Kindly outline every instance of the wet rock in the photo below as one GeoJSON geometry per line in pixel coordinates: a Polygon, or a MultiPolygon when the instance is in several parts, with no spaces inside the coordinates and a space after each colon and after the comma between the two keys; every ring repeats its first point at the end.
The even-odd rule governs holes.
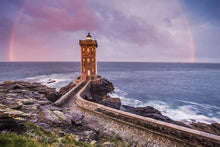
{"type": "Polygon", "coordinates": [[[118,98],[112,98],[107,95],[108,93],[113,91],[114,89],[114,88],[113,84],[106,79],[102,78],[104,79],[100,79],[100,82],[96,83],[91,83],[87,88],[81,96],[87,100],[101,104],[112,108],[119,109],[120,109],[121,103],[120,99],[118,98]]]}
{"type": "Polygon", "coordinates": [[[176,122],[175,121],[171,119],[166,116],[162,115],[160,111],[150,106],[142,107],[133,107],[125,105],[123,105],[123,107],[125,110],[125,111],[135,114],[146,117],[148,117],[159,120],[164,121],[170,123],[176,124],[176,122]]]}
{"type": "Polygon", "coordinates": [[[102,84],[92,84],[90,88],[90,93],[91,91],[92,96],[95,95],[102,96],[100,97],[106,96],[106,95],[114,90],[114,88],[113,84],[106,79],[102,78],[100,83],[102,84]]]}
{"type": "Polygon", "coordinates": [[[119,110],[121,105],[121,102],[120,98],[105,98],[102,102],[102,104],[109,107],[114,108],[119,110]]]}
{"type": "Polygon", "coordinates": [[[198,122],[196,123],[191,123],[192,128],[191,126],[191,128],[203,131],[214,134],[219,135],[220,135],[220,124],[216,123],[212,123],[211,125],[203,123],[198,122]]]}
{"type": "Polygon", "coordinates": [[[56,80],[49,79],[47,83],[48,84],[56,82],[56,80]]]}

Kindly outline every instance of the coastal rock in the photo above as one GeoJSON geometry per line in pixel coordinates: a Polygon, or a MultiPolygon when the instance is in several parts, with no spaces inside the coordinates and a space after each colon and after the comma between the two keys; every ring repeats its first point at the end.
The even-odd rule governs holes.
{"type": "Polygon", "coordinates": [[[203,131],[214,134],[219,135],[220,135],[220,124],[216,123],[212,123],[211,125],[203,123],[197,122],[199,123],[191,123],[192,128],[191,126],[191,128],[203,131]]]}
{"type": "Polygon", "coordinates": [[[102,78],[100,82],[102,83],[100,84],[92,84],[91,87],[90,91],[92,95],[93,94],[103,96],[104,96],[113,91],[114,89],[114,88],[113,84],[106,79],[104,78],[102,78]]]}
{"type": "Polygon", "coordinates": [[[121,106],[126,110],[124,111],[128,112],[142,116],[147,117],[148,117],[159,120],[170,123],[176,124],[176,122],[175,121],[171,119],[166,116],[162,115],[160,111],[150,106],[142,107],[135,107],[124,105],[121,106]]]}
{"type": "Polygon", "coordinates": [[[56,82],[56,80],[49,79],[47,83],[48,84],[56,82]]]}
{"type": "Polygon", "coordinates": [[[0,117],[0,131],[8,130],[9,131],[14,131],[20,133],[25,131],[24,121],[20,119],[14,119],[16,118],[9,116],[11,115],[3,114],[1,112],[0,117]]]}
{"type": "Polygon", "coordinates": [[[114,108],[119,110],[121,105],[121,102],[120,98],[105,98],[102,102],[102,104],[109,107],[114,108]]]}
{"type": "Polygon", "coordinates": [[[114,88],[113,84],[106,79],[102,78],[101,80],[100,78],[100,82],[90,84],[82,95],[86,100],[92,101],[109,107],[117,109],[120,109],[121,103],[120,98],[112,98],[107,95],[108,93],[113,91],[114,89],[114,88]]]}
{"type": "Polygon", "coordinates": [[[72,89],[72,88],[76,86],[77,85],[73,82],[70,82],[67,86],[60,88],[59,93],[61,96],[63,95],[72,89]]]}
{"type": "MultiPolygon", "coordinates": [[[[24,122],[26,122],[40,126],[49,131],[56,132],[57,129],[59,134],[65,135],[65,133],[69,133],[78,134],[80,140],[85,141],[89,141],[100,138],[100,133],[94,128],[88,125],[88,124],[84,119],[84,115],[78,112],[70,112],[66,109],[61,107],[56,107],[50,98],[55,98],[59,97],[60,93],[56,92],[55,89],[47,87],[38,83],[30,83],[22,81],[18,81],[12,82],[9,81],[4,83],[0,84],[0,132],[10,132],[12,131],[21,132],[25,131],[24,122]]],[[[75,84],[69,84],[69,89],[73,88],[75,84]]],[[[68,87],[66,90],[68,91],[68,87]]]]}
{"type": "Polygon", "coordinates": [[[82,123],[82,119],[85,117],[82,114],[78,113],[72,113],[66,112],[65,114],[62,110],[58,109],[54,109],[55,107],[51,107],[53,109],[48,109],[49,107],[40,107],[41,113],[39,117],[40,120],[46,123],[47,123],[52,126],[60,126],[67,125],[65,126],[79,125],[82,123]]]}

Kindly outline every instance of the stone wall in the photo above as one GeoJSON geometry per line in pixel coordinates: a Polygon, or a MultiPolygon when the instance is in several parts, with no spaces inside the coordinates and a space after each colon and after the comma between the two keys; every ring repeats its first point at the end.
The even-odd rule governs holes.
{"type": "Polygon", "coordinates": [[[87,83],[84,81],[80,81],[77,85],[68,92],[65,94],[55,102],[56,107],[57,106],[61,106],[72,97],[78,92],[79,92],[79,90],[87,83]]]}
{"type": "MultiPolygon", "coordinates": [[[[135,135],[134,139],[138,140],[147,141],[151,140],[160,141],[159,145],[163,145],[180,146],[191,145],[202,146],[220,146],[220,136],[215,135],[200,131],[191,129],[184,127],[168,123],[153,119],[137,115],[111,108],[95,103],[85,100],[81,96],[91,82],[90,80],[76,95],[76,101],[77,105],[84,109],[94,112],[98,115],[102,116],[107,117],[114,120],[114,122],[117,122],[117,126],[121,124],[118,129],[122,129],[118,135],[124,136],[123,134],[135,135]],[[143,140],[143,135],[145,137],[143,140]],[[132,126],[130,127],[127,126],[132,126]]],[[[130,136],[125,136],[126,138],[130,136]]],[[[120,131],[116,130],[114,131],[120,131]]]]}

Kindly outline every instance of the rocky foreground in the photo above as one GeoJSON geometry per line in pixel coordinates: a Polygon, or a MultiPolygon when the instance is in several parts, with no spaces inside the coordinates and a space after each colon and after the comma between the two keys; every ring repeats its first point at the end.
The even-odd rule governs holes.
{"type": "MultiPolygon", "coordinates": [[[[58,146],[78,145],[79,146],[112,146],[125,145],[126,143],[119,138],[110,136],[101,132],[97,129],[92,128],[84,122],[84,115],[80,113],[72,111],[71,112],[64,108],[55,106],[54,102],[76,85],[74,82],[69,83],[68,85],[62,88],[57,92],[54,88],[50,88],[39,83],[30,83],[22,81],[17,81],[15,82],[5,82],[0,85],[0,144],[6,144],[15,141],[13,138],[20,138],[24,142],[33,144],[44,143],[40,145],[52,144],[58,146]],[[12,133],[16,131],[16,135],[12,133]]],[[[220,135],[220,124],[214,123],[210,125],[202,123],[194,123],[187,125],[181,122],[175,121],[161,114],[161,112],[149,106],[145,107],[134,107],[123,105],[121,103],[120,98],[112,98],[107,94],[115,89],[114,88],[113,84],[105,79],[102,79],[102,84],[91,84],[83,96],[87,100],[117,109],[122,109],[125,111],[139,115],[152,118],[170,123],[176,124],[195,129],[200,130],[214,134],[220,135]]]]}
{"type": "Polygon", "coordinates": [[[2,84],[0,84],[0,144],[3,145],[13,146],[13,145],[17,146],[17,142],[19,142],[20,140],[21,146],[29,146],[30,144],[34,146],[38,146],[39,144],[43,146],[51,145],[58,146],[76,146],[111,145],[123,143],[120,139],[110,137],[106,135],[99,131],[89,127],[84,121],[84,115],[80,113],[72,112],[70,113],[67,109],[60,107],[55,107],[54,102],[58,99],[75,85],[71,83],[65,87],[60,89],[60,92],[57,92],[54,88],[50,88],[46,86],[39,83],[30,83],[22,81],[16,81],[14,82],[5,82],[2,84]]]}

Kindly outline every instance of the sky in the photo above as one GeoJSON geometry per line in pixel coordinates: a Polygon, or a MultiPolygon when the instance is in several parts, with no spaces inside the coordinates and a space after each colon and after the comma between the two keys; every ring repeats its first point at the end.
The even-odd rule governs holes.
{"type": "Polygon", "coordinates": [[[97,53],[97,61],[114,61],[137,62],[203,62],[220,63],[220,0],[125,0],[45,0],[0,0],[0,62],[17,61],[80,61],[80,51],[79,40],[84,40],[89,31],[93,39],[97,40],[98,44],[97,53]]]}

